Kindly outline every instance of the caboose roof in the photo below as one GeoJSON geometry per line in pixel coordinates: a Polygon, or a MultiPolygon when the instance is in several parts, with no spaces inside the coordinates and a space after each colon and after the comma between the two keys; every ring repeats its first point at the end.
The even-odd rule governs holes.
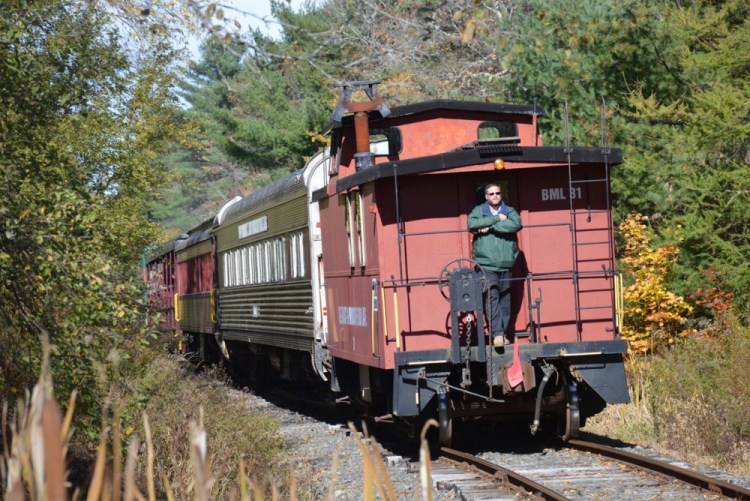
{"type": "MultiPolygon", "coordinates": [[[[482,144],[481,140],[449,152],[398,161],[380,163],[371,168],[365,169],[342,178],[336,181],[336,192],[340,193],[353,187],[387,177],[393,177],[396,172],[400,175],[405,175],[439,171],[468,166],[485,164],[500,159],[511,162],[524,163],[547,163],[551,165],[567,165],[568,160],[573,164],[581,165],[588,164],[602,164],[606,160],[602,147],[572,147],[568,150],[560,146],[530,146],[482,144]]],[[[606,162],[611,166],[623,163],[622,153],[619,148],[607,149],[606,162]]],[[[326,188],[314,192],[312,200],[319,200],[327,197],[326,188]]]]}
{"type": "MultiPolygon", "coordinates": [[[[389,119],[430,112],[438,110],[501,114],[506,115],[531,115],[544,116],[544,110],[541,106],[529,105],[503,104],[474,101],[445,100],[441,99],[427,101],[395,107],[390,110],[389,119]]],[[[325,133],[333,129],[351,126],[353,122],[353,115],[343,116],[342,123],[332,122],[326,127],[325,133]]],[[[377,110],[370,113],[370,121],[374,122],[383,118],[377,110]]]]}

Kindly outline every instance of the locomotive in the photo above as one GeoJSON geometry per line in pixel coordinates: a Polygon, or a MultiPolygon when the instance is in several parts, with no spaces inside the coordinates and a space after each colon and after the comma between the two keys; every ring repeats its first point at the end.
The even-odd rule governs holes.
{"type": "Polygon", "coordinates": [[[628,343],[620,338],[621,288],[615,261],[609,170],[622,162],[621,150],[606,146],[604,133],[599,147],[543,146],[537,120],[545,111],[537,106],[437,100],[389,108],[371,81],[345,83],[329,129],[331,146],[312,157],[302,169],[246,197],[229,200],[214,216],[152,254],[144,269],[153,305],[162,312],[160,328],[188,336],[192,351],[203,361],[224,359],[235,369],[256,380],[275,378],[291,381],[313,378],[338,402],[353,403],[378,420],[403,422],[416,430],[428,417],[438,420],[438,444],[450,445],[454,422],[525,420],[533,433],[543,429],[569,440],[589,418],[609,404],[629,402],[623,359],[628,343]],[[517,236],[520,251],[511,278],[511,344],[494,347],[488,332],[485,271],[471,257],[473,235],[467,228],[467,215],[483,197],[486,184],[500,185],[504,199],[520,213],[523,225],[517,236]]]}

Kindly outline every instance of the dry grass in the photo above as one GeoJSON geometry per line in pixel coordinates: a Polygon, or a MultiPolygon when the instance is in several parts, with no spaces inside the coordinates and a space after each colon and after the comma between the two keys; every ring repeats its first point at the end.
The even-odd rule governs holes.
{"type": "MultiPolygon", "coordinates": [[[[281,443],[275,423],[267,416],[251,414],[240,399],[228,399],[221,390],[221,383],[210,377],[198,378],[186,371],[173,359],[157,359],[143,379],[132,383],[155,392],[139,405],[119,396],[113,397],[109,421],[103,425],[90,478],[86,484],[75,487],[71,499],[127,501],[149,499],[226,499],[242,501],[272,499],[306,500],[306,495],[299,495],[297,480],[293,474],[280,467],[279,454],[281,443]],[[119,410],[143,407],[137,432],[119,410]],[[121,438],[128,439],[123,469],[121,438]]],[[[65,482],[65,458],[68,453],[75,405],[73,394],[64,419],[52,394],[51,378],[45,363],[42,375],[26,404],[19,402],[13,423],[7,423],[8,411],[6,404],[3,409],[2,427],[10,430],[10,441],[3,432],[3,460],[0,464],[0,480],[8,501],[68,499],[70,485],[65,482]]],[[[361,452],[364,476],[362,490],[362,499],[396,500],[396,495],[377,442],[365,432],[363,440],[350,423],[361,452]]],[[[432,500],[429,450],[423,433],[421,452],[422,466],[422,499],[432,500]]],[[[335,493],[335,477],[330,492],[335,493]]]]}
{"type": "MultiPolygon", "coordinates": [[[[159,486],[159,497],[165,497],[168,488],[181,500],[188,494],[199,494],[198,487],[204,486],[208,497],[215,499],[227,499],[238,487],[238,472],[241,466],[250,485],[269,491],[276,489],[283,493],[288,491],[288,474],[280,462],[284,444],[278,432],[278,423],[269,415],[249,410],[244,399],[230,392],[218,372],[196,375],[175,357],[161,357],[154,360],[142,377],[134,383],[125,398],[118,400],[123,409],[136,409],[150,417],[150,432],[144,436],[151,441],[153,452],[153,466],[141,471],[136,480],[143,485],[150,482],[146,474],[151,471],[159,486]]],[[[134,422],[132,416],[127,421],[134,422]]]]}
{"type": "Polygon", "coordinates": [[[0,464],[0,479],[9,500],[35,499],[67,499],[70,490],[73,499],[107,500],[160,499],[251,499],[239,492],[261,492],[292,493],[291,500],[297,495],[288,488],[290,481],[286,473],[276,481],[275,475],[280,468],[283,445],[276,422],[267,415],[251,412],[240,400],[228,398],[225,385],[210,376],[198,377],[182,367],[176,358],[156,357],[138,380],[113,383],[95,452],[81,451],[81,442],[72,441],[75,394],[71,397],[64,420],[53,396],[48,362],[49,350],[46,346],[42,374],[31,395],[11,409],[4,403],[2,417],[2,440],[2,460],[0,464]],[[87,469],[89,474],[75,486],[66,485],[66,461],[88,455],[93,457],[87,469]],[[123,452],[127,453],[123,467],[123,452]]]}
{"type": "Polygon", "coordinates": [[[680,457],[688,461],[724,469],[745,476],[750,476],[750,441],[746,439],[735,440],[729,433],[722,432],[724,423],[717,421],[717,412],[713,409],[708,409],[704,403],[697,399],[692,402],[669,401],[664,403],[669,415],[677,417],[666,430],[664,426],[658,430],[648,409],[638,406],[634,403],[610,406],[597,416],[587,421],[585,431],[610,437],[630,443],[652,448],[667,456],[680,457]],[[713,445],[714,433],[703,433],[710,429],[724,435],[718,448],[713,445]],[[702,430],[696,433],[696,429],[702,430]]]}
{"type": "MultiPolygon", "coordinates": [[[[72,499],[106,500],[165,499],[230,499],[234,500],[309,499],[298,473],[303,465],[285,465],[282,460],[283,446],[276,422],[267,415],[251,412],[243,398],[229,397],[225,383],[213,375],[196,376],[175,358],[156,357],[139,379],[120,385],[130,390],[112,390],[91,468],[91,476],[73,492],[72,499]]],[[[750,415],[746,409],[750,398],[750,367],[750,328],[736,325],[718,337],[686,342],[660,358],[628,360],[632,404],[610,407],[587,423],[586,430],[650,447],[672,455],[734,471],[744,475],[750,475],[750,415]]],[[[7,500],[68,499],[64,458],[69,457],[76,394],[72,395],[64,417],[52,395],[51,377],[46,362],[36,387],[13,410],[3,405],[1,430],[9,430],[11,436],[2,435],[3,460],[0,464],[0,482],[7,500]]],[[[378,444],[365,430],[363,439],[353,433],[361,452],[363,474],[362,499],[396,499],[378,444]]],[[[420,488],[414,498],[432,499],[429,450],[422,436],[420,488]]],[[[337,480],[334,473],[328,498],[333,499],[337,480]]]]}
{"type": "Polygon", "coordinates": [[[663,356],[637,360],[632,358],[627,366],[631,390],[632,404],[611,407],[588,422],[585,430],[608,435],[626,441],[652,447],[662,452],[705,464],[726,469],[742,475],[750,475],[750,415],[747,411],[750,393],[750,328],[731,318],[723,318],[720,326],[710,331],[711,335],[688,340],[676,346],[663,356]]]}

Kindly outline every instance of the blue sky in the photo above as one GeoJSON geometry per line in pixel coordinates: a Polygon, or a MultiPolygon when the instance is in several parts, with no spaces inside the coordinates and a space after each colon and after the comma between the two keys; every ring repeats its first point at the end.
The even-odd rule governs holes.
{"type": "MultiPolygon", "coordinates": [[[[241,32],[246,32],[251,28],[258,28],[272,35],[279,33],[279,25],[274,22],[271,13],[271,0],[225,0],[221,3],[227,8],[224,8],[224,14],[226,18],[235,19],[241,24],[241,32]]],[[[195,58],[198,57],[198,47],[200,40],[195,37],[191,37],[188,41],[188,45],[195,58]]],[[[291,0],[290,3],[295,10],[299,8],[304,0],[291,0]]]]}

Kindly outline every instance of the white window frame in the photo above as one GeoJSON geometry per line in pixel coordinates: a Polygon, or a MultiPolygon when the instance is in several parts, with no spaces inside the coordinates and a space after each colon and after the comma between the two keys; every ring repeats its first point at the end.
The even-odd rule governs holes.
{"type": "Polygon", "coordinates": [[[355,224],[352,203],[351,192],[345,196],[346,209],[345,216],[345,223],[347,235],[348,247],[348,252],[350,268],[354,268],[356,266],[355,259],[354,242],[355,224]]]}
{"type": "Polygon", "coordinates": [[[263,242],[264,252],[264,269],[266,282],[272,282],[272,247],[270,241],[267,240],[263,242]]]}
{"type": "Polygon", "coordinates": [[[365,243],[364,215],[363,200],[361,191],[356,191],[356,225],[358,240],[359,262],[359,267],[366,267],[367,260],[366,257],[367,253],[365,243]]]}
{"type": "Polygon", "coordinates": [[[297,254],[298,262],[298,277],[303,278],[306,276],[305,259],[306,254],[304,233],[299,231],[297,240],[298,250],[297,254]]]}
{"type": "Polygon", "coordinates": [[[241,285],[248,285],[247,260],[247,248],[242,248],[240,253],[241,265],[242,263],[241,270],[241,285]]]}
{"type": "Polygon", "coordinates": [[[247,245],[247,267],[249,284],[255,284],[255,248],[251,245],[247,245]]]}
{"type": "Polygon", "coordinates": [[[298,278],[298,273],[297,250],[297,242],[298,234],[294,233],[290,235],[290,252],[291,278],[298,278]]]}
{"type": "Polygon", "coordinates": [[[222,256],[223,266],[223,283],[224,287],[229,287],[229,283],[228,264],[229,261],[227,252],[224,252],[222,256]]]}

